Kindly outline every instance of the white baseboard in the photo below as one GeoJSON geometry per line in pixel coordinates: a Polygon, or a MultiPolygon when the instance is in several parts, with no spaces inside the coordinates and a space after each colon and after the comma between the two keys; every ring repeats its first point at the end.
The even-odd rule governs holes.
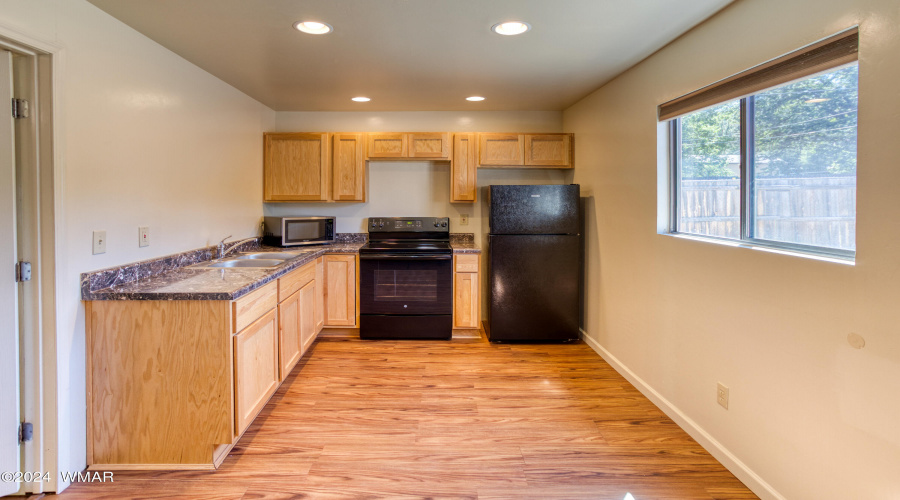
{"type": "Polygon", "coordinates": [[[785,500],[783,496],[695,422],[645,382],[596,341],[586,334],[585,330],[580,330],[582,340],[596,352],[609,364],[683,429],[705,449],[718,460],[753,492],[762,499],[785,500]]]}

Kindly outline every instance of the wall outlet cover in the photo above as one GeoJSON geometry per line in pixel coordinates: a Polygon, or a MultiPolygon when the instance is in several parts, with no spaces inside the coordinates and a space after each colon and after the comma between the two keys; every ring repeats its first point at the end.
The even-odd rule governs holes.
{"type": "Polygon", "coordinates": [[[729,402],[729,388],[721,383],[717,383],[717,400],[718,404],[727,410],[729,402]]]}
{"type": "Polygon", "coordinates": [[[139,247],[144,247],[149,246],[150,240],[149,227],[139,227],[139,247]]]}
{"type": "Polygon", "coordinates": [[[107,241],[105,229],[100,231],[93,231],[93,248],[92,252],[94,255],[98,254],[102,254],[106,252],[106,245],[107,241]]]}
{"type": "Polygon", "coordinates": [[[468,225],[469,219],[469,215],[467,214],[461,214],[460,219],[460,224],[463,225],[468,225]]]}

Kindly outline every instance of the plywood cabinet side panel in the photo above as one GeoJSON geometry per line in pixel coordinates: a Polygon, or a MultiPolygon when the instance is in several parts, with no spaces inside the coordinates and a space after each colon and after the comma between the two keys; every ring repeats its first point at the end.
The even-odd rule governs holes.
{"type": "Polygon", "coordinates": [[[264,137],[264,201],[323,201],[328,199],[329,167],[330,156],[328,134],[324,133],[266,133],[264,137]]]}
{"type": "Polygon", "coordinates": [[[366,134],[341,134],[334,134],[333,139],[332,184],[333,188],[332,197],[333,201],[350,201],[365,202],[365,187],[366,169],[365,146],[366,134]]]}
{"type": "Polygon", "coordinates": [[[231,319],[229,301],[94,301],[91,306],[89,355],[91,360],[90,395],[92,464],[212,464],[212,451],[218,445],[232,442],[234,435],[232,412],[231,319]]]}
{"type": "Polygon", "coordinates": [[[409,156],[409,151],[408,134],[400,133],[369,133],[367,136],[367,158],[405,158],[409,156]]]}
{"type": "Polygon", "coordinates": [[[272,310],[242,331],[233,336],[234,346],[235,414],[235,424],[238,434],[243,433],[279,386],[278,349],[276,311],[272,310]]]}
{"type": "Polygon", "coordinates": [[[525,164],[531,166],[542,166],[566,168],[572,168],[571,156],[572,144],[572,134],[544,134],[542,135],[525,135],[525,164]]]}
{"type": "Polygon", "coordinates": [[[525,148],[524,134],[508,133],[483,133],[478,134],[479,140],[479,165],[498,166],[524,166],[525,148]]]}
{"type": "Polygon", "coordinates": [[[408,139],[409,157],[438,160],[443,159],[445,160],[450,159],[450,134],[438,132],[432,133],[408,133],[408,139]]]}
{"type": "Polygon", "coordinates": [[[477,168],[477,158],[478,142],[475,134],[454,134],[452,159],[451,164],[451,202],[476,202],[477,190],[476,184],[477,168]]]}

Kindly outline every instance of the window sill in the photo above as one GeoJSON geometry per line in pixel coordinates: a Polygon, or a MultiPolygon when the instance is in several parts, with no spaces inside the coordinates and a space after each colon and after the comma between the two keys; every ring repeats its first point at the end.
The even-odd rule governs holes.
{"type": "Polygon", "coordinates": [[[781,248],[742,241],[738,241],[681,233],[660,232],[659,234],[676,238],[715,244],[732,247],[736,247],[773,253],[845,265],[855,266],[855,258],[846,258],[835,256],[830,256],[781,248]]]}

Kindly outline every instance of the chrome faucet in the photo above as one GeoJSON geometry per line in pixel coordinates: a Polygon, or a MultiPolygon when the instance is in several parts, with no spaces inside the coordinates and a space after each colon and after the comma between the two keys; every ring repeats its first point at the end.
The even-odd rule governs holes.
{"type": "Polygon", "coordinates": [[[221,240],[216,246],[216,258],[219,259],[223,258],[227,255],[233,250],[240,245],[246,242],[253,240],[257,240],[257,237],[246,238],[230,244],[226,247],[225,241],[233,236],[229,235],[221,240]]]}

